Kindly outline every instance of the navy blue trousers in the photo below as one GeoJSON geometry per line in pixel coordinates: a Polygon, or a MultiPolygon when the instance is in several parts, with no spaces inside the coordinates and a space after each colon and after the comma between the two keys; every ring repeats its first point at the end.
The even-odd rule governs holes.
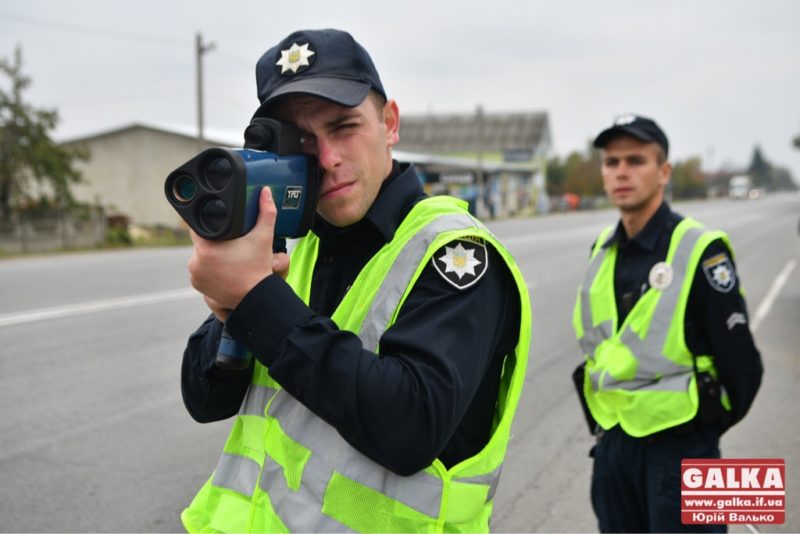
{"type": "Polygon", "coordinates": [[[662,433],[653,438],[634,438],[628,435],[617,426],[606,432],[593,450],[594,461],[591,492],[592,503],[601,532],[727,532],[726,525],[681,525],[680,476],[680,461],[685,458],[720,458],[719,430],[714,428],[698,430],[685,434],[662,433]]]}

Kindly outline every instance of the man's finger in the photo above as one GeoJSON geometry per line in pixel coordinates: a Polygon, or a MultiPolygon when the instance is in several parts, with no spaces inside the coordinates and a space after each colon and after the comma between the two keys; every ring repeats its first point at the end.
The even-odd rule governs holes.
{"type": "Polygon", "coordinates": [[[195,244],[196,245],[199,239],[202,239],[191,228],[187,228],[191,239],[194,245],[195,244]]]}
{"type": "Polygon", "coordinates": [[[277,210],[272,197],[271,189],[268,187],[263,187],[259,199],[259,211],[258,216],[254,230],[261,232],[268,232],[271,236],[274,232],[275,223],[277,214],[277,210]]]}
{"type": "Polygon", "coordinates": [[[285,279],[288,274],[289,267],[290,261],[288,254],[284,253],[276,253],[273,257],[273,272],[285,279]]]}
{"type": "Polygon", "coordinates": [[[222,322],[226,322],[230,314],[230,310],[226,309],[213,299],[209,297],[204,295],[203,297],[206,304],[215,316],[222,322]]]}

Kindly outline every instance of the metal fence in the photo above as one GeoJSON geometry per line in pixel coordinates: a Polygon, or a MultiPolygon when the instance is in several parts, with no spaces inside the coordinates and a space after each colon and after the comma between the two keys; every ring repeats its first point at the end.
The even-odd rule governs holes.
{"type": "Polygon", "coordinates": [[[32,213],[24,212],[12,214],[10,220],[0,220],[0,253],[5,254],[39,252],[94,247],[104,242],[106,231],[106,220],[103,212],[99,207],[72,212],[60,210],[32,213]]]}

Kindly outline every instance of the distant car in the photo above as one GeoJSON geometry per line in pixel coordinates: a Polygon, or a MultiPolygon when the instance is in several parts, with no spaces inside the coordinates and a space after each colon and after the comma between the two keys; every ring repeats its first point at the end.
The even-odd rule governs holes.
{"type": "Polygon", "coordinates": [[[731,178],[729,182],[729,196],[733,199],[747,199],[751,188],[751,180],[749,176],[745,175],[738,175],[731,178]]]}

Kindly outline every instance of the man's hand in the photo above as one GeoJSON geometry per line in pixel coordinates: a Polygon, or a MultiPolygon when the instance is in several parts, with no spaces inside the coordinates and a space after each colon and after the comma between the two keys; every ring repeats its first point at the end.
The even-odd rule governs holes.
{"type": "Polygon", "coordinates": [[[255,225],[250,232],[239,238],[227,241],[211,241],[203,239],[190,230],[194,248],[193,254],[189,261],[188,267],[192,286],[204,295],[206,302],[216,316],[224,322],[230,310],[235,309],[247,293],[262,280],[275,272],[284,277],[288,269],[288,256],[284,254],[272,254],[274,228],[277,210],[273,201],[270,188],[264,186],[259,199],[259,214],[255,225]]]}
{"type": "MultiPolygon", "coordinates": [[[[275,253],[273,256],[273,273],[278,275],[285,279],[288,274],[289,264],[289,256],[285,253],[275,253]]],[[[228,317],[232,311],[221,306],[215,301],[209,297],[204,295],[205,302],[217,319],[223,323],[227,322],[228,317]]]]}

